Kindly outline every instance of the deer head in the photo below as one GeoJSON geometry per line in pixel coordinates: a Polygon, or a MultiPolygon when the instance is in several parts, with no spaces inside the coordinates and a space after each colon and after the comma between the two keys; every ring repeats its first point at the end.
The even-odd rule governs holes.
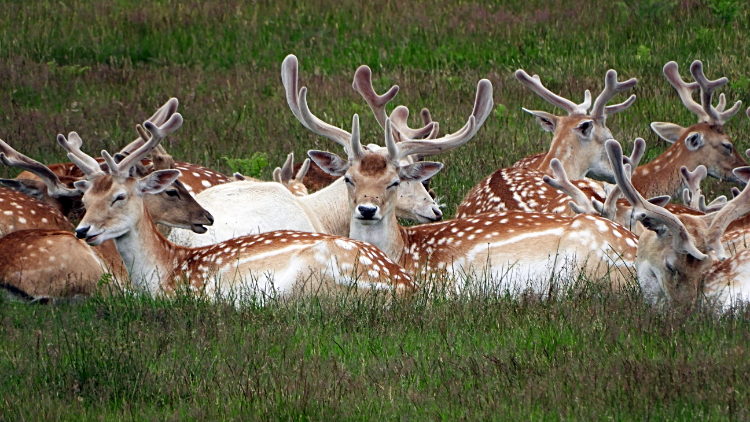
{"type": "Polygon", "coordinates": [[[310,167],[310,160],[306,159],[295,176],[294,174],[293,168],[294,166],[294,153],[289,153],[283,166],[275,168],[273,172],[273,177],[274,181],[283,185],[293,194],[296,196],[305,196],[309,194],[307,188],[302,181],[310,167]]]}
{"type": "Polygon", "coordinates": [[[538,75],[530,76],[523,70],[518,69],[515,74],[518,80],[544,99],[567,112],[569,116],[558,116],[542,111],[523,110],[535,116],[543,129],[554,134],[549,152],[538,168],[551,176],[550,161],[555,158],[561,162],[566,173],[571,179],[576,180],[588,177],[609,182],[615,181],[604,150],[604,142],[614,137],[606,126],[607,117],[631,107],[637,96],[632,95],[623,103],[609,106],[605,105],[617,94],[632,88],[638,82],[634,78],[621,83],[617,81],[617,72],[611,69],[606,73],[604,89],[594,102],[590,114],[588,110],[592,104],[591,91],[585,90],[583,103],[577,104],[552,92],[542,85],[538,75]]]}
{"type": "MultiPolygon", "coordinates": [[[[703,277],[712,264],[709,254],[713,252],[720,261],[726,260],[727,255],[722,245],[721,236],[732,221],[750,212],[750,191],[746,187],[741,194],[725,205],[722,209],[715,213],[698,216],[683,214],[675,215],[662,207],[646,201],[633,186],[622,163],[622,149],[616,141],[608,141],[606,146],[617,181],[618,186],[627,200],[633,207],[633,216],[647,229],[640,237],[636,261],[639,282],[647,299],[652,302],[658,302],[662,297],[674,302],[696,301],[703,277]]],[[[734,170],[743,177],[750,176],[750,167],[734,170]]]]}
{"type": "Polygon", "coordinates": [[[726,110],[726,99],[724,93],[720,94],[717,106],[712,106],[715,90],[729,82],[726,77],[711,81],[706,78],[701,61],[695,60],[690,67],[690,72],[696,82],[686,83],[679,74],[677,63],[673,61],[666,63],[663,69],[664,75],[677,92],[684,105],[698,117],[698,123],[686,128],[673,123],[657,122],[650,123],[652,130],[660,137],[670,143],[675,144],[666,154],[674,155],[675,159],[679,156],[680,162],[689,169],[705,164],[708,175],[727,181],[742,183],[733,173],[734,168],[747,166],[745,159],[736,151],[730,138],[724,131],[725,122],[740,110],[741,101],[737,101],[732,107],[726,110]],[[692,95],[695,90],[700,90],[700,103],[695,102],[692,95]]]}
{"type": "MultiPolygon", "coordinates": [[[[311,113],[307,105],[306,97],[307,87],[298,88],[298,61],[294,55],[288,55],[282,63],[282,81],[284,85],[288,104],[293,113],[303,126],[318,134],[328,138],[343,146],[348,155],[352,155],[350,141],[353,134],[324,122],[311,113]]],[[[436,221],[442,219],[442,213],[438,205],[421,183],[410,181],[405,181],[396,189],[398,193],[395,206],[397,216],[422,223],[436,221]]],[[[392,89],[378,101],[383,106],[394,97],[397,90],[392,89]]],[[[432,133],[438,124],[432,122],[427,124],[430,130],[418,131],[432,133]]],[[[374,111],[376,118],[381,113],[376,111],[380,106],[376,105],[374,111]]],[[[403,119],[404,111],[399,111],[398,117],[403,119]]],[[[400,158],[406,161],[409,153],[400,158]]],[[[354,88],[364,91],[363,85],[359,85],[360,88],[354,88]]],[[[360,148],[364,149],[361,144],[357,142],[360,148]]],[[[400,132],[397,136],[402,139],[400,132]]],[[[407,139],[404,134],[403,139],[407,139]]]]}

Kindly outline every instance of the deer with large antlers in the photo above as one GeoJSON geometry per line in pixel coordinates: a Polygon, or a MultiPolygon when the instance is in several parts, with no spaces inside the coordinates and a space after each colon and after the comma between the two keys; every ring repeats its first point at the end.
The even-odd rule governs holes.
{"type": "MultiPolygon", "coordinates": [[[[276,230],[297,230],[348,236],[351,218],[346,197],[346,183],[339,177],[334,183],[319,191],[304,197],[294,197],[277,183],[234,182],[209,189],[196,196],[197,201],[216,216],[216,223],[204,237],[183,231],[174,231],[169,238],[172,242],[185,246],[203,246],[240,236],[276,230]]],[[[442,211],[421,183],[404,182],[399,188],[395,207],[398,217],[422,223],[436,221],[442,219],[442,211]]],[[[309,114],[306,102],[307,87],[298,87],[298,63],[295,56],[289,54],[282,64],[282,81],[286,91],[287,101],[295,116],[302,120],[303,114],[309,114]]],[[[307,127],[326,133],[326,137],[348,149],[349,133],[313,117],[307,127]]],[[[355,75],[355,89],[364,92],[363,96],[376,95],[372,89],[367,66],[358,69],[355,75]]],[[[378,119],[385,111],[377,109],[395,97],[398,88],[394,86],[373,110],[378,119]]],[[[399,117],[404,129],[408,129],[405,124],[408,111],[405,107],[398,107],[393,114],[399,117]]],[[[424,128],[416,130],[417,135],[428,136],[438,126],[435,122],[424,128]]],[[[367,148],[380,148],[376,144],[367,148]]]]}
{"type": "Polygon", "coordinates": [[[704,73],[702,62],[695,60],[690,67],[690,72],[696,82],[686,83],[680,78],[677,62],[668,62],[663,69],[664,75],[677,92],[684,105],[698,117],[698,123],[686,128],[673,123],[655,122],[651,123],[651,128],[663,139],[673,145],[651,162],[638,168],[633,175],[633,184],[640,193],[645,196],[669,195],[674,197],[680,194],[685,186],[680,176],[680,168],[684,166],[690,171],[701,165],[706,166],[708,175],[727,181],[742,183],[733,173],[733,168],[748,166],[747,162],[734,147],[730,138],[725,132],[725,122],[738,112],[742,101],[737,101],[732,107],[726,110],[726,99],[724,94],[720,94],[717,106],[713,105],[714,94],[717,89],[726,84],[728,80],[724,77],[713,81],[707,79],[704,73]],[[700,103],[695,102],[691,95],[696,90],[700,90],[700,103]]]}
{"type": "Polygon", "coordinates": [[[565,110],[569,116],[558,116],[542,111],[523,110],[535,116],[545,131],[554,132],[550,149],[546,154],[526,163],[525,167],[504,168],[496,171],[473,188],[459,206],[457,214],[460,218],[482,213],[508,210],[537,211],[551,202],[547,197],[548,193],[541,180],[544,175],[552,175],[550,164],[553,159],[559,160],[568,176],[575,181],[587,176],[606,181],[614,181],[603,147],[605,141],[613,137],[606,125],[607,116],[626,110],[635,100],[635,95],[631,95],[624,103],[607,106],[608,102],[621,92],[631,89],[637,82],[635,78],[618,83],[616,70],[609,70],[605,77],[605,88],[592,104],[591,93],[586,89],[583,103],[577,104],[552,92],[542,85],[539,76],[530,77],[524,70],[518,70],[515,75],[518,80],[544,99],[552,104],[565,110]]]}
{"type": "MultiPolygon", "coordinates": [[[[639,284],[647,301],[657,303],[665,300],[671,303],[693,302],[702,296],[717,302],[720,306],[731,306],[736,299],[749,300],[750,280],[745,273],[737,271],[750,263],[750,255],[742,253],[729,258],[722,243],[722,236],[731,223],[750,211],[750,189],[746,187],[739,196],[730,201],[720,210],[714,213],[699,216],[673,213],[644,199],[629,179],[622,163],[622,149],[616,141],[608,141],[606,146],[615,174],[618,186],[627,200],[632,204],[634,218],[642,223],[647,230],[640,236],[636,260],[639,284]],[[712,252],[718,259],[718,263],[711,259],[712,252]]],[[[750,176],[750,167],[735,169],[735,173],[741,173],[743,178],[750,176]]]]}
{"type": "Polygon", "coordinates": [[[286,294],[307,289],[334,289],[341,285],[367,288],[385,288],[406,291],[413,289],[411,278],[385,255],[371,245],[334,236],[288,231],[280,231],[238,238],[208,247],[186,248],[169,243],[157,230],[144,204],[143,197],[165,190],[181,173],[177,170],[160,170],[141,178],[132,177],[130,169],[156,146],[165,136],[181,127],[182,117],[176,113],[159,128],[148,121],[143,125],[152,135],[145,144],[117,164],[106,151],[101,151],[109,169],[105,173],[94,159],[80,150],[80,145],[60,137],[59,141],[68,152],[68,156],[87,176],[87,180],[76,182],[76,187],[84,192],[83,199],[87,212],[76,229],[76,235],[92,246],[112,238],[127,268],[132,285],[155,294],[171,294],[182,286],[197,291],[225,297],[229,295],[240,298],[255,297],[277,293],[286,294]],[[311,286],[310,282],[315,277],[325,278],[311,286]]]}
{"type": "Polygon", "coordinates": [[[323,123],[309,111],[306,101],[306,89],[299,90],[298,108],[292,107],[294,114],[306,128],[345,146],[349,158],[343,159],[334,154],[320,151],[311,151],[307,154],[324,170],[337,177],[343,176],[347,186],[351,218],[350,237],[374,244],[414,275],[426,275],[433,271],[447,273],[453,276],[488,274],[496,288],[513,292],[531,290],[537,293],[549,293],[551,275],[586,266],[588,273],[600,276],[606,273],[608,265],[634,258],[635,238],[631,233],[613,223],[590,216],[583,216],[572,219],[557,216],[514,212],[487,214],[406,228],[399,226],[394,209],[400,183],[417,182],[433,176],[442,168],[442,164],[431,162],[403,162],[408,155],[432,155],[465,143],[473,137],[493,107],[491,82],[482,79],[478,85],[474,109],[465,126],[453,134],[437,139],[410,140],[386,115],[384,123],[386,148],[363,147],[360,140],[358,115],[354,116],[350,133],[323,123]],[[610,239],[618,252],[610,251],[610,239]],[[604,257],[608,252],[611,259],[608,263],[604,257]]]}

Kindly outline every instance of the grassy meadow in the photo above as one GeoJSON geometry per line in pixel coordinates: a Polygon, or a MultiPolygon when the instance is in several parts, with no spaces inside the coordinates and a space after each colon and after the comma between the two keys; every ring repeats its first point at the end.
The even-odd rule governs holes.
{"type": "MultiPolygon", "coordinates": [[[[470,143],[436,158],[447,166],[432,182],[450,217],[469,188],[494,170],[549,147],[550,138],[521,107],[559,113],[512,77],[518,67],[537,75],[548,88],[580,103],[585,89],[600,93],[607,68],[617,69],[620,80],[637,77],[635,105],[607,121],[615,137],[629,150],[635,137],[643,137],[649,146],[644,163],[667,148],[647,126],[651,121],[669,121],[687,126],[696,121],[660,72],[666,61],[677,60],[684,78],[693,59],[702,59],[708,78],[728,77],[727,100],[750,104],[750,7],[740,0],[517,1],[471,2],[459,0],[362,2],[349,0],[267,1],[25,1],[0,2],[0,138],[42,163],[66,161],[55,135],[77,130],[88,153],[116,150],[136,137],[134,128],[170,97],[178,97],[185,124],[165,144],[174,157],[229,173],[231,161],[264,151],[270,164],[259,175],[266,180],[290,151],[300,158],[311,148],[343,153],[338,146],[305,130],[288,109],[279,75],[281,60],[291,52],[299,57],[301,85],[308,86],[311,110],[321,118],[348,129],[354,112],[360,114],[364,143],[382,143],[383,134],[365,103],[350,86],[355,68],[369,64],[378,93],[397,83],[401,89],[395,103],[409,106],[416,127],[420,108],[427,106],[445,134],[459,129],[470,114],[478,79],[492,80],[496,109],[470,143]]],[[[747,419],[750,414],[750,312],[745,308],[721,317],[699,308],[658,311],[644,306],[637,290],[617,295],[591,287],[547,301],[478,296],[427,300],[422,294],[409,300],[346,296],[277,300],[264,307],[235,307],[181,295],[172,301],[120,294],[96,296],[84,302],[44,307],[0,302],[0,420],[215,420],[280,419],[313,420],[599,419],[640,420],[747,419]]],[[[750,147],[750,121],[742,112],[725,125],[740,151],[750,147]]],[[[704,192],[727,193],[728,186],[707,180],[704,192]]],[[[0,177],[13,177],[18,171],[0,166],[0,177]]]]}

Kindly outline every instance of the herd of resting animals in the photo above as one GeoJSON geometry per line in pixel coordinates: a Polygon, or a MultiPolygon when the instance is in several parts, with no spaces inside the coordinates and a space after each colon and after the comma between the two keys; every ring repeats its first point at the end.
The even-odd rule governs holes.
{"type": "Polygon", "coordinates": [[[750,169],[723,129],[726,121],[740,110],[741,101],[727,109],[724,93],[713,106],[714,93],[727,79],[707,80],[700,60],[689,67],[694,82],[684,82],[674,61],[664,65],[664,75],[699,122],[686,128],[673,123],[652,122],[651,128],[672,146],[652,162],[639,166],[646,142],[636,138],[631,156],[625,156],[606,124],[607,116],[626,110],[635,100],[635,94],[620,104],[607,105],[617,94],[635,87],[636,79],[619,82],[615,70],[606,72],[604,89],[594,102],[588,89],[580,105],[547,90],[539,78],[518,69],[516,79],[547,101],[567,112],[566,117],[527,109],[553,137],[549,151],[525,158],[511,167],[499,169],[475,186],[459,206],[457,219],[445,220],[426,183],[443,165],[422,159],[459,147],[473,138],[494,107],[490,81],[479,80],[473,111],[462,129],[438,138],[439,127],[426,109],[422,111],[423,128],[408,127],[409,109],[400,105],[388,115],[385,107],[399,93],[396,85],[381,96],[373,90],[370,69],[362,65],[355,73],[353,87],[366,101],[384,132],[385,146],[361,142],[358,115],[354,115],[350,132],[323,122],[308,108],[306,87],[298,87],[298,59],[291,54],[282,62],[281,77],[291,111],[304,127],[341,145],[346,156],[313,150],[295,174],[293,155],[274,174],[274,182],[262,182],[236,174],[231,178],[194,164],[175,161],[159,143],[183,124],[176,99],[171,99],[137,130],[139,137],[114,156],[103,150],[99,159],[82,152],[83,142],[76,132],[56,137],[72,162],[46,166],[22,154],[0,140],[0,161],[24,171],[15,179],[0,180],[0,280],[7,295],[34,301],[91,294],[107,271],[124,288],[170,296],[182,288],[219,297],[258,297],[354,288],[394,290],[399,295],[409,295],[437,274],[458,290],[471,288],[466,281],[479,278],[501,292],[546,295],[577,279],[601,280],[617,291],[636,279],[648,303],[691,303],[701,298],[724,308],[750,299],[750,251],[744,237],[750,230],[750,169]],[[733,199],[721,197],[707,203],[699,184],[707,175],[746,186],[742,191],[733,187],[733,199]],[[398,217],[423,224],[400,227],[398,217]],[[303,181],[319,190],[309,195],[303,181]],[[680,196],[685,206],[668,202],[680,196]],[[692,98],[698,90],[700,103],[692,98]]]}

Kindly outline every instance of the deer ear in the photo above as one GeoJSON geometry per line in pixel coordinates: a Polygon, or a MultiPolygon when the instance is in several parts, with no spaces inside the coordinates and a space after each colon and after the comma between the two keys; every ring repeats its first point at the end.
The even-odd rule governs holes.
{"type": "Polygon", "coordinates": [[[436,174],[443,168],[443,164],[434,162],[419,162],[401,167],[399,170],[399,176],[402,181],[410,181],[421,182],[430,178],[436,174]]]}
{"type": "Polygon", "coordinates": [[[79,191],[84,194],[86,190],[90,188],[91,183],[85,180],[82,180],[74,182],[74,187],[79,191]]]}
{"type": "Polygon", "coordinates": [[[557,116],[551,114],[546,112],[530,110],[523,108],[522,109],[526,112],[531,114],[535,116],[542,129],[548,132],[554,132],[558,123],[557,116]]]}
{"type": "Polygon", "coordinates": [[[740,167],[733,169],[734,176],[735,175],[741,180],[746,183],[750,181],[750,167],[740,167]]]}
{"type": "Polygon", "coordinates": [[[41,181],[29,179],[0,179],[0,184],[31,197],[38,199],[41,199],[47,191],[46,185],[41,181]]]}
{"type": "Polygon", "coordinates": [[[680,139],[687,129],[674,123],[660,122],[652,122],[650,126],[653,131],[660,137],[667,142],[674,143],[680,139]]]}
{"type": "Polygon", "coordinates": [[[180,170],[159,170],[161,171],[156,171],[145,177],[138,180],[136,187],[137,191],[142,194],[157,194],[162,192],[174,183],[181,174],[180,170]]]}
{"type": "Polygon", "coordinates": [[[666,206],[669,202],[671,200],[671,196],[667,195],[665,196],[660,196],[648,199],[648,203],[649,202],[657,206],[662,207],[666,206]]]}
{"type": "Polygon", "coordinates": [[[335,154],[322,151],[312,150],[308,152],[308,156],[323,170],[327,173],[333,176],[339,177],[345,174],[349,167],[348,161],[339,157],[335,154]]]}

